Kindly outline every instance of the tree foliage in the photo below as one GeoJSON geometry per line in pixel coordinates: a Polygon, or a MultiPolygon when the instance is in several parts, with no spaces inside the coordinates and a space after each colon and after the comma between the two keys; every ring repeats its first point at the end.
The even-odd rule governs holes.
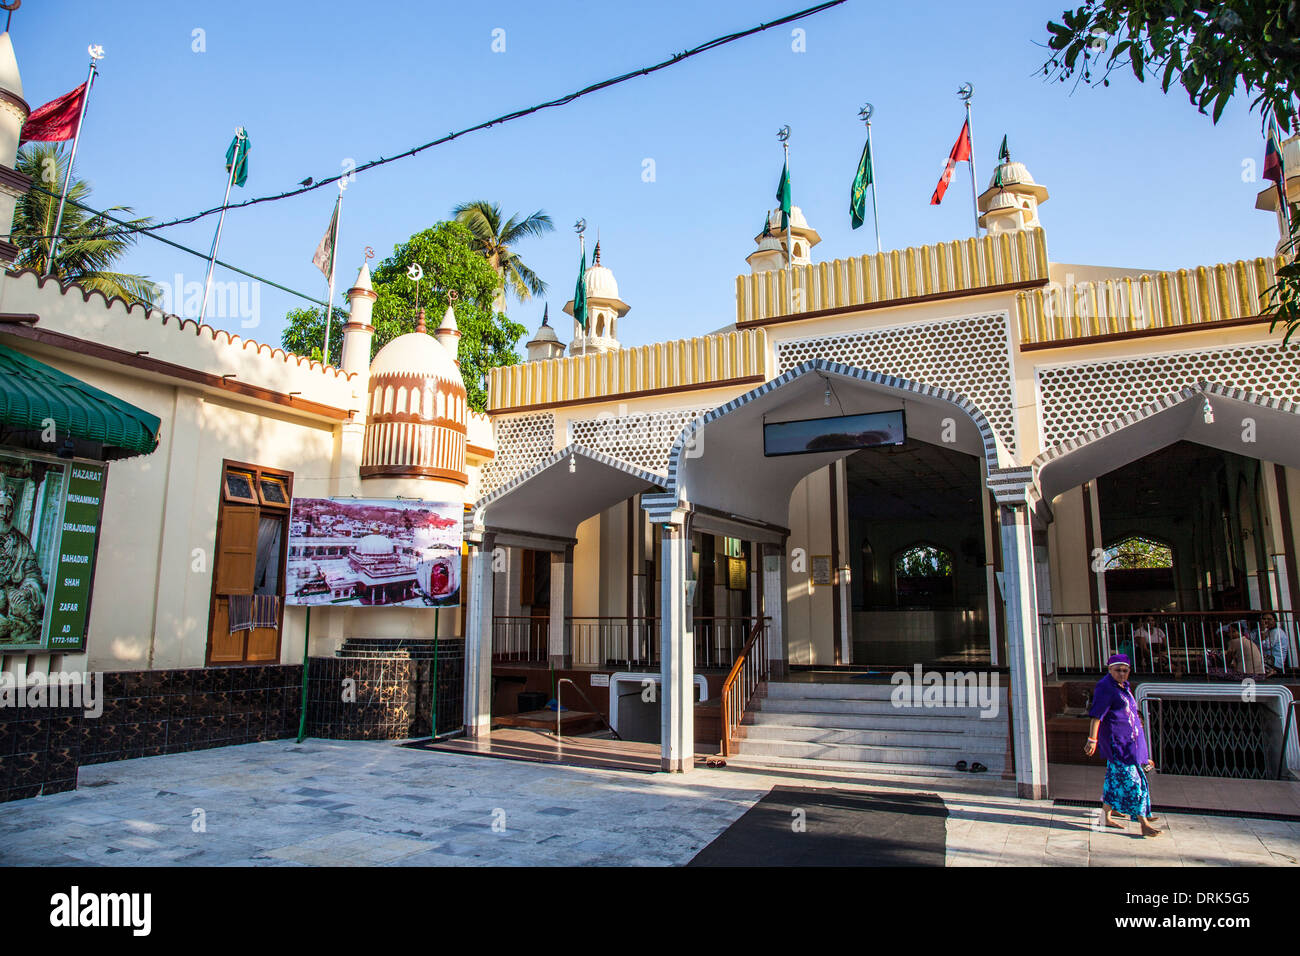
{"type": "Polygon", "coordinates": [[[517,213],[504,222],[500,205],[483,200],[476,200],[457,205],[452,211],[453,217],[468,228],[473,235],[475,248],[487,258],[492,267],[502,279],[505,288],[510,289],[521,303],[532,296],[543,294],[548,286],[532,269],[525,264],[514,248],[521,240],[531,237],[537,238],[555,229],[549,214],[539,210],[522,219],[517,213]]]}
{"type": "Polygon", "coordinates": [[[909,549],[898,556],[895,563],[896,576],[918,578],[951,577],[953,573],[952,556],[948,551],[926,545],[919,545],[909,549]]]}
{"type": "MultiPolygon", "coordinates": [[[[374,304],[372,356],[390,340],[416,329],[418,308],[426,311],[426,328],[431,334],[440,323],[455,291],[455,318],[461,334],[458,356],[470,406],[482,412],[487,404],[482,378],[488,369],[520,361],[515,346],[526,329],[492,308],[501,280],[488,261],[475,248],[472,234],[460,223],[445,221],[412,236],[372,270],[372,282],[377,298],[374,304]],[[418,282],[408,274],[413,264],[419,264],[422,275],[418,282]]],[[[320,359],[325,314],[322,309],[297,309],[289,312],[282,343],[286,349],[320,359]]],[[[338,364],[341,354],[343,315],[335,309],[331,329],[330,364],[338,364]]]]}
{"type": "MultiPolygon", "coordinates": [[[[1181,0],[1087,0],[1081,7],[1063,12],[1061,22],[1047,23],[1052,56],[1043,66],[1043,74],[1064,83],[1073,76],[1076,83],[1109,85],[1112,72],[1127,65],[1141,83],[1155,76],[1165,93],[1178,84],[1196,108],[1217,123],[1230,99],[1240,91],[1253,98],[1249,108],[1260,111],[1264,127],[1274,118],[1283,130],[1296,129],[1295,97],[1300,86],[1300,4],[1294,0],[1229,0],[1225,2],[1185,2],[1181,0]]],[[[1271,329],[1285,327],[1284,346],[1300,327],[1300,267],[1297,263],[1299,217],[1293,206],[1290,218],[1290,236],[1282,251],[1288,260],[1264,295],[1261,312],[1273,319],[1271,329]]]]}
{"type": "Polygon", "coordinates": [[[1180,0],[1087,0],[1081,7],[1063,12],[1061,22],[1048,22],[1049,47],[1054,53],[1042,70],[1064,82],[1072,77],[1085,83],[1107,85],[1113,70],[1128,65],[1139,82],[1155,76],[1166,93],[1176,84],[1182,87],[1192,104],[1216,122],[1240,85],[1252,99],[1251,108],[1276,116],[1283,129],[1290,129],[1293,97],[1300,77],[1300,5],[1292,0],[1229,0],[1225,2],[1184,2],[1180,0]]]}
{"type": "Polygon", "coordinates": [[[1173,553],[1169,546],[1158,541],[1140,536],[1131,536],[1112,545],[1105,550],[1105,570],[1123,570],[1173,568],[1173,553]]]}
{"type": "MultiPolygon", "coordinates": [[[[84,288],[151,305],[156,299],[156,286],[144,276],[114,271],[113,266],[134,244],[138,235],[132,232],[103,236],[97,234],[122,229],[118,223],[77,206],[89,204],[91,185],[74,175],[69,186],[51,273],[62,282],[76,282],[84,288]]],[[[31,179],[33,186],[16,203],[11,241],[20,249],[13,268],[31,269],[43,275],[47,272],[59,201],[58,196],[68,170],[68,156],[52,143],[35,142],[25,144],[18,154],[16,170],[31,179]]],[[[131,207],[113,206],[104,211],[120,219],[132,213],[131,207]]],[[[151,218],[125,220],[132,229],[150,226],[151,218]]]]}

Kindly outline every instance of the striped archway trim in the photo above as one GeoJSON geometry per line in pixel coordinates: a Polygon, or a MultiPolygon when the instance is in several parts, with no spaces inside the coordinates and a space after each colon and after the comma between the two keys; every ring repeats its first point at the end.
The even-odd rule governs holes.
{"type": "Polygon", "coordinates": [[[1048,448],[1035,457],[1030,466],[1033,487],[1038,490],[1039,476],[1044,467],[1107,437],[1179,406],[1202,399],[1221,398],[1294,415],[1300,418],[1300,404],[1284,398],[1268,396],[1231,386],[1201,381],[1193,386],[1187,386],[1123,415],[1119,418],[1048,448]]]}
{"type": "Polygon", "coordinates": [[[576,443],[572,443],[551,454],[527,470],[476,502],[469,515],[474,527],[481,527],[481,517],[484,509],[546,470],[572,456],[579,456],[624,472],[657,487],[662,487],[665,481],[664,476],[576,443]]]}
{"type": "Polygon", "coordinates": [[[925,399],[947,403],[968,417],[977,428],[981,438],[984,459],[993,488],[995,478],[1003,478],[1003,484],[1018,484],[1023,501],[1023,491],[1028,479],[1028,470],[1014,467],[1004,468],[1002,462],[1011,458],[1001,445],[983,412],[969,398],[957,392],[820,358],[803,362],[775,378],[704,414],[685,426],[672,447],[668,460],[667,483],[664,494],[654,496],[655,506],[669,512],[680,499],[680,470],[683,455],[697,431],[749,404],[809,374],[828,373],[859,381],[909,399],[925,399]]]}

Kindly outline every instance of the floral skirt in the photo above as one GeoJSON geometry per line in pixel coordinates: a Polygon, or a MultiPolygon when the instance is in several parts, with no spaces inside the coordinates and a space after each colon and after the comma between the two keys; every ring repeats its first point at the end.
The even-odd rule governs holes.
{"type": "Polygon", "coordinates": [[[1107,766],[1102,794],[1102,802],[1117,812],[1132,817],[1150,817],[1151,808],[1149,788],[1145,772],[1140,766],[1109,760],[1107,766]]]}

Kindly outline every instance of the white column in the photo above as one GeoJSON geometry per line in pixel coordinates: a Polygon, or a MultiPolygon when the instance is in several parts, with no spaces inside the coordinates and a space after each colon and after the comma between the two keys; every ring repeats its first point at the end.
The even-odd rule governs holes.
{"type": "Polygon", "coordinates": [[[569,638],[569,619],[572,613],[573,575],[573,545],[567,545],[564,552],[551,552],[550,592],[551,596],[548,636],[550,665],[555,668],[562,669],[571,665],[571,642],[569,638]]]}
{"type": "Polygon", "coordinates": [[[993,549],[1001,547],[997,537],[996,518],[988,489],[988,463],[981,461],[981,493],[983,528],[985,547],[985,572],[989,657],[990,666],[1000,667],[998,600],[995,554],[993,549]]]}
{"type": "Polygon", "coordinates": [[[769,668],[771,679],[779,680],[784,678],[788,661],[787,649],[788,643],[786,606],[787,600],[787,563],[784,545],[763,544],[762,548],[763,558],[763,589],[764,605],[761,613],[769,617],[768,644],[769,668]]]}
{"type": "Polygon", "coordinates": [[[694,753],[694,646],[687,602],[687,579],[690,572],[688,523],[680,512],[674,512],[673,521],[662,525],[660,628],[661,681],[660,688],[661,744],[661,768],[670,772],[685,772],[692,769],[694,753]]]}
{"type": "Polygon", "coordinates": [[[1032,533],[1025,503],[1007,505],[1003,497],[1000,517],[1008,664],[1011,683],[1010,691],[1011,717],[1018,794],[1022,797],[1045,800],[1048,795],[1048,773],[1042,671],[1042,657],[1038,622],[1032,533]]]}
{"type": "Polygon", "coordinates": [[[493,562],[494,535],[485,534],[480,545],[472,548],[469,558],[469,590],[465,639],[464,722],[467,736],[472,738],[487,737],[491,727],[491,682],[492,660],[493,594],[494,587],[493,562]]]}

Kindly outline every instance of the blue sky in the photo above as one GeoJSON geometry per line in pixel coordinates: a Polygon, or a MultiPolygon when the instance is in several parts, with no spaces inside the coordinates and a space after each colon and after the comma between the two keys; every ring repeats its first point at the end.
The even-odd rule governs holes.
{"type": "MultiPolygon", "coordinates": [[[[1215,127],[1180,95],[1120,74],[1107,89],[1069,88],[1042,78],[1046,20],[1060,15],[1066,0],[896,4],[853,0],[808,20],[762,33],[572,104],[479,133],[359,176],[346,192],[339,255],[339,290],[348,288],[368,244],[383,258],[400,240],[444,217],[458,201],[485,197],[512,211],[547,210],[557,231],[518,250],[546,281],[554,315],[572,294],[578,253],[572,222],[585,217],[632,310],[619,327],[625,345],[705,333],[734,320],[734,286],[781,173],[777,128],[790,124],[794,199],[824,238],[813,258],[823,260],[875,251],[871,226],[850,230],[847,195],[865,134],[856,110],[871,100],[882,235],[886,249],[969,236],[973,225],[965,166],[939,208],[927,202],[964,116],[955,91],[963,80],[973,83],[976,160],[983,190],[1005,132],[1013,153],[1052,194],[1041,213],[1053,261],[1152,268],[1189,266],[1270,254],[1277,239],[1274,218],[1252,208],[1258,182],[1243,182],[1243,161],[1262,162],[1260,124],[1240,96],[1215,127]],[[805,52],[792,50],[795,26],[805,30],[805,52]],[[654,160],[655,181],[642,181],[645,159],[654,160]]],[[[664,58],[672,53],[811,5],[811,0],[754,0],[744,3],[501,2],[497,3],[186,2],[50,0],[26,5],[14,15],[12,34],[28,102],[36,107],[82,82],[91,41],[106,49],[78,154],[78,173],[93,183],[95,203],[132,205],[138,213],[165,220],[219,205],[225,184],[224,153],[236,125],[246,126],[253,141],[248,184],[233,199],[281,192],[304,178],[334,175],[348,157],[361,163],[664,58]],[[504,30],[505,52],[492,52],[496,28],[504,30]],[[194,52],[194,30],[202,29],[205,52],[194,52]]],[[[229,213],[219,257],[321,299],[326,283],[309,261],[328,222],[336,190],[331,187],[291,199],[229,213]]],[[[203,281],[204,262],[143,238],[123,266],[157,280],[203,281]]],[[[258,327],[239,330],[239,318],[213,321],[261,341],[279,342],[285,312],[301,301],[263,286],[258,327]]],[[[216,217],[165,231],[169,238],[206,252],[216,217]]],[[[510,314],[532,331],[540,321],[542,302],[510,303],[510,314]]]]}

